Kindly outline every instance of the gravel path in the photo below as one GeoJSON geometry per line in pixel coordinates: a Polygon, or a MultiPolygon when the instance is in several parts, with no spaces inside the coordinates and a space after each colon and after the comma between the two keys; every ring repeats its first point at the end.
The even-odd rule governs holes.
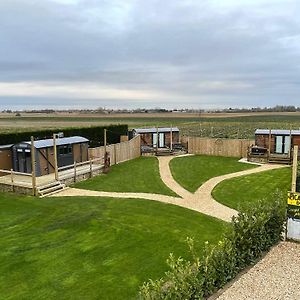
{"type": "Polygon", "coordinates": [[[256,168],[246,170],[238,172],[228,174],[212,178],[207,181],[195,192],[194,196],[197,200],[198,205],[202,212],[206,214],[209,214],[226,221],[231,221],[232,216],[236,215],[239,213],[235,210],[223,205],[215,200],[214,199],[211,194],[214,188],[221,182],[227,179],[232,179],[230,178],[238,177],[275,169],[286,167],[285,165],[268,164],[264,164],[256,168]]]}
{"type": "Polygon", "coordinates": [[[217,299],[220,300],[233,300],[237,299],[242,300],[260,300],[264,299],[273,300],[296,300],[300,299],[300,244],[288,242],[282,242],[271,250],[265,257],[246,273],[243,275],[217,299]]]}
{"type": "Polygon", "coordinates": [[[104,197],[127,198],[145,199],[163,202],[177,205],[209,215],[218,218],[227,222],[231,221],[232,216],[236,215],[237,211],[221,204],[214,200],[211,194],[212,191],[215,186],[222,181],[227,179],[236,177],[284,167],[286,167],[282,165],[268,164],[252,169],[216,177],[211,179],[206,182],[193,194],[185,189],[176,182],[172,176],[169,164],[170,161],[177,156],[162,156],[157,158],[159,161],[159,170],[162,181],[181,198],[162,195],[159,194],[143,193],[103,192],[71,188],[66,189],[54,195],[55,197],[64,196],[95,196],[104,197]]]}

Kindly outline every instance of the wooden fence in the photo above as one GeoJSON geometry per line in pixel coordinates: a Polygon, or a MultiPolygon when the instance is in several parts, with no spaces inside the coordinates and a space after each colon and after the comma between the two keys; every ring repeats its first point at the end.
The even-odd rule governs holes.
{"type": "Polygon", "coordinates": [[[247,157],[247,152],[249,146],[255,143],[255,140],[241,139],[231,139],[211,138],[189,137],[187,138],[188,145],[188,153],[195,154],[210,155],[214,156],[237,157],[247,157]]]}
{"type": "MultiPolygon", "coordinates": [[[[110,161],[111,165],[117,164],[121,162],[133,159],[138,157],[141,155],[140,144],[141,146],[140,137],[139,135],[128,141],[122,142],[117,144],[107,145],[106,147],[106,151],[109,152],[110,156],[110,161]]],[[[104,145],[100,147],[94,148],[90,148],[89,151],[89,157],[93,159],[96,158],[100,158],[104,156],[105,149],[104,145]]]]}

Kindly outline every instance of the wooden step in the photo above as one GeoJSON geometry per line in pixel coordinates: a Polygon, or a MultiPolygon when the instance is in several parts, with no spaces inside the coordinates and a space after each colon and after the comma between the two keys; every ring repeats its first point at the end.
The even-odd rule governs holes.
{"type": "Polygon", "coordinates": [[[268,162],[270,163],[285,164],[291,164],[291,160],[290,159],[286,159],[284,158],[280,159],[276,158],[277,159],[269,159],[268,162]]]}
{"type": "Polygon", "coordinates": [[[52,194],[62,190],[65,188],[65,185],[63,184],[59,181],[55,181],[48,184],[41,186],[37,187],[37,191],[39,196],[42,198],[44,197],[52,194]]]}
{"type": "Polygon", "coordinates": [[[65,187],[61,189],[58,189],[47,194],[40,196],[40,198],[42,198],[46,197],[51,196],[64,190],[68,189],[70,187],[65,187]]]}

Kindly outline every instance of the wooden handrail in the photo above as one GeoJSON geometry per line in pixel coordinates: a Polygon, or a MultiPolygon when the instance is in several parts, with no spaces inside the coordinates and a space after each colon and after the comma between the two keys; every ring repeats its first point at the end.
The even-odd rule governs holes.
{"type": "MultiPolygon", "coordinates": [[[[73,164],[61,167],[58,168],[59,172],[60,171],[70,168],[74,168],[75,166],[74,162],[73,164]]],[[[76,163],[76,166],[88,165],[90,164],[90,160],[87,161],[78,163],[76,163]]],[[[96,158],[91,160],[92,163],[103,160],[105,158],[103,157],[101,158],[96,158]]]]}
{"type": "Polygon", "coordinates": [[[11,174],[12,173],[16,175],[21,175],[30,177],[33,175],[30,173],[24,173],[15,171],[0,169],[0,172],[3,173],[11,174]]]}

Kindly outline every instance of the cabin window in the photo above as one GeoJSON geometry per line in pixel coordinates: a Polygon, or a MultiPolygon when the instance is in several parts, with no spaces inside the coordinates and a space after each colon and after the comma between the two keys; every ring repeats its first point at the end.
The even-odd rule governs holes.
{"type": "Polygon", "coordinates": [[[65,155],[72,154],[72,145],[67,145],[59,147],[58,151],[59,155],[65,155]]]}
{"type": "Polygon", "coordinates": [[[165,144],[164,138],[165,140],[165,134],[163,133],[159,133],[159,147],[162,148],[166,145],[165,144]]]}
{"type": "Polygon", "coordinates": [[[290,146],[291,142],[290,136],[275,136],[275,153],[282,154],[288,154],[290,150],[290,146]]]}
{"type": "Polygon", "coordinates": [[[153,147],[156,147],[157,145],[157,141],[158,137],[157,133],[153,133],[152,141],[153,147]]]}

